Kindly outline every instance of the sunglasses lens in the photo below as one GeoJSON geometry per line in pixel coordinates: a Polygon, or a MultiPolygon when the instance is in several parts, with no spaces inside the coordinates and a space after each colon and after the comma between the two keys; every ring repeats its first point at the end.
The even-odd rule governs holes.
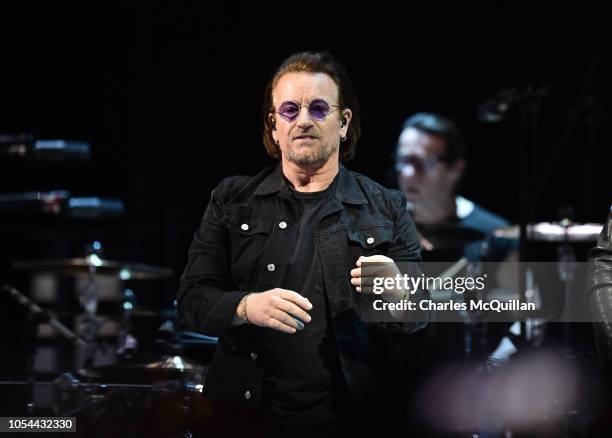
{"type": "Polygon", "coordinates": [[[321,121],[324,120],[329,113],[330,108],[326,101],[317,99],[311,102],[309,106],[309,113],[313,119],[321,121]]]}
{"type": "MultiPolygon", "coordinates": [[[[321,121],[325,120],[330,111],[330,106],[324,100],[316,99],[311,102],[308,108],[308,111],[310,115],[314,120],[321,121]]],[[[277,112],[280,116],[289,121],[294,121],[299,115],[301,107],[296,102],[290,101],[286,101],[280,105],[277,112]]]]}
{"type": "Polygon", "coordinates": [[[398,163],[397,167],[398,171],[402,171],[406,166],[412,167],[416,173],[422,174],[426,172],[426,163],[422,158],[414,156],[406,156],[408,157],[401,158],[398,163]]]}
{"type": "Polygon", "coordinates": [[[298,116],[300,111],[300,107],[294,102],[287,101],[282,103],[279,107],[278,112],[279,115],[288,120],[291,121],[295,120],[298,116]]]}

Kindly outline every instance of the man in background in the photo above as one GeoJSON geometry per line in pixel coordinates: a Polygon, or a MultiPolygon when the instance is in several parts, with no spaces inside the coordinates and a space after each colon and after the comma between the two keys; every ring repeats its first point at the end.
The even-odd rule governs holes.
{"type": "MultiPolygon", "coordinates": [[[[432,113],[417,113],[406,120],[403,125],[396,149],[395,167],[399,189],[406,194],[409,204],[409,208],[416,223],[425,227],[433,227],[443,225],[453,225],[477,231],[486,236],[486,242],[484,246],[482,241],[466,244],[464,254],[470,260],[502,261],[512,249],[511,241],[494,238],[490,235],[494,230],[509,225],[508,221],[458,194],[458,188],[466,170],[466,141],[455,123],[444,116],[432,113]]],[[[424,250],[436,250],[425,241],[424,250]]]]}

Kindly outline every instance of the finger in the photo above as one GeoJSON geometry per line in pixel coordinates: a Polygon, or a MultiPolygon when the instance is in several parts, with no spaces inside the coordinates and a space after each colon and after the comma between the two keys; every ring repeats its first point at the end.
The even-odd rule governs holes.
{"type": "Polygon", "coordinates": [[[287,300],[283,300],[283,301],[279,303],[277,308],[283,311],[296,317],[305,322],[311,322],[311,317],[309,314],[293,303],[287,300]]]}
{"type": "Polygon", "coordinates": [[[281,291],[281,297],[286,300],[290,301],[294,303],[300,307],[305,310],[312,310],[312,303],[305,297],[294,291],[284,289],[280,289],[281,291]]]}
{"type": "Polygon", "coordinates": [[[350,271],[351,275],[351,277],[360,277],[361,275],[361,268],[355,268],[350,271]]]}
{"type": "Polygon", "coordinates": [[[289,317],[293,319],[296,322],[297,326],[297,330],[303,330],[305,326],[304,322],[301,320],[290,314],[289,313],[289,317]]]}
{"type": "Polygon", "coordinates": [[[369,263],[376,262],[392,262],[394,261],[390,258],[383,255],[377,254],[378,255],[368,256],[360,256],[357,261],[356,265],[361,267],[362,263],[369,262],[369,263]]]}
{"type": "Polygon", "coordinates": [[[371,276],[364,276],[353,278],[351,278],[350,283],[355,286],[359,286],[364,287],[362,286],[370,285],[370,286],[374,284],[374,280],[378,278],[383,278],[386,276],[373,275],[371,276]]]}
{"type": "Polygon", "coordinates": [[[286,312],[279,309],[274,309],[270,314],[272,318],[282,323],[295,329],[300,330],[304,327],[304,324],[296,319],[286,312]]]}
{"type": "Polygon", "coordinates": [[[361,284],[355,287],[359,289],[357,290],[362,293],[373,293],[374,287],[374,278],[372,277],[362,277],[361,280],[361,284]]]}
{"type": "Polygon", "coordinates": [[[292,334],[296,333],[296,329],[281,322],[275,319],[271,318],[268,323],[268,327],[273,329],[279,331],[290,334],[292,334]]]}
{"type": "Polygon", "coordinates": [[[387,262],[378,262],[376,263],[368,263],[362,266],[360,273],[360,277],[369,277],[384,276],[382,277],[390,276],[394,276],[398,271],[395,265],[387,262]]]}

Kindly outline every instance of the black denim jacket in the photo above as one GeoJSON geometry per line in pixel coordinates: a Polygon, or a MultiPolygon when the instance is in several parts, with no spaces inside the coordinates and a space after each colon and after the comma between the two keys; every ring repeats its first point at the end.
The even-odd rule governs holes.
{"type": "MultiPolygon", "coordinates": [[[[220,338],[207,375],[204,392],[209,398],[256,410],[261,408],[261,389],[265,357],[258,353],[259,332],[269,329],[247,324],[232,327],[231,322],[240,299],[248,293],[265,291],[280,286],[288,255],[297,238],[298,220],[290,206],[290,192],[279,164],[266,169],[254,177],[238,176],[225,179],[214,189],[189,251],[189,258],[177,296],[179,321],[188,329],[220,338]]],[[[420,247],[414,224],[405,207],[406,199],[401,192],[385,188],[362,175],[349,171],[341,164],[335,194],[330,203],[326,205],[316,233],[322,268],[342,369],[348,385],[357,399],[362,400],[376,393],[379,377],[389,372],[388,366],[398,348],[402,348],[407,335],[424,327],[426,322],[397,322],[363,323],[359,317],[359,295],[350,283],[350,271],[360,256],[385,255],[396,261],[420,261],[420,247]]]]}
{"type": "Polygon", "coordinates": [[[596,246],[589,253],[589,267],[587,277],[587,287],[585,293],[586,300],[595,321],[597,321],[594,325],[596,343],[601,360],[610,367],[612,363],[612,206],[611,211],[599,237],[596,246]]]}

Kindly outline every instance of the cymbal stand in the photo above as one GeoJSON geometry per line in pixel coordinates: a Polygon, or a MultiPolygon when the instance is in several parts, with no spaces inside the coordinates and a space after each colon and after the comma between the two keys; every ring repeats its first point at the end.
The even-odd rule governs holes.
{"type": "Polygon", "coordinates": [[[134,293],[131,289],[125,288],[122,297],[122,309],[123,315],[121,332],[118,340],[117,353],[121,356],[128,357],[137,350],[138,342],[136,337],[131,332],[132,328],[131,323],[131,318],[134,307],[136,303],[136,297],[134,293]]]}
{"type": "Polygon", "coordinates": [[[88,344],[84,348],[84,367],[88,368],[93,366],[97,346],[96,339],[99,325],[97,317],[98,293],[96,279],[96,266],[100,265],[100,255],[102,251],[102,247],[99,241],[94,241],[87,249],[87,259],[89,263],[87,284],[79,291],[79,301],[84,311],[80,325],[79,331],[88,344]]]}
{"type": "MultiPolygon", "coordinates": [[[[571,292],[571,286],[577,266],[576,257],[574,247],[569,243],[569,239],[567,236],[565,242],[559,245],[557,249],[557,265],[559,277],[564,286],[564,302],[563,311],[561,315],[561,319],[563,326],[563,339],[565,348],[571,349],[570,328],[571,292]]],[[[569,221],[562,221],[567,228],[569,221]]]]}

